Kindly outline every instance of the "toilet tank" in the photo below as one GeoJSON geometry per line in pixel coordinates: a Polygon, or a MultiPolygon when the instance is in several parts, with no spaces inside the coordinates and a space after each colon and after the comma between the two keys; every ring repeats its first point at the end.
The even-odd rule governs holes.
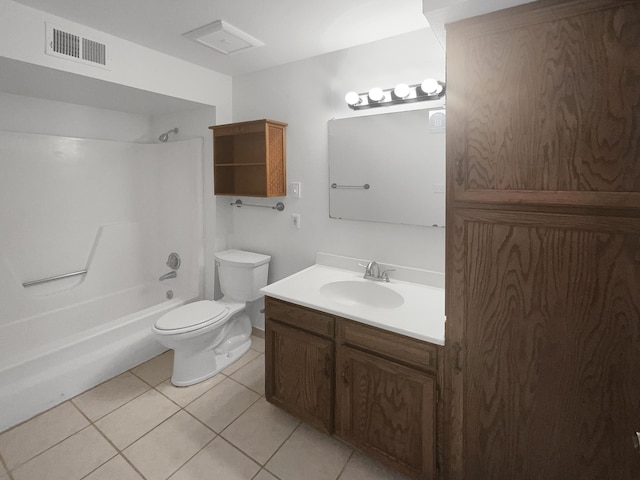
{"type": "Polygon", "coordinates": [[[259,290],[267,284],[270,256],[256,253],[232,249],[216,253],[215,255],[218,268],[218,276],[222,293],[227,297],[242,301],[253,301],[263,297],[259,290]]]}

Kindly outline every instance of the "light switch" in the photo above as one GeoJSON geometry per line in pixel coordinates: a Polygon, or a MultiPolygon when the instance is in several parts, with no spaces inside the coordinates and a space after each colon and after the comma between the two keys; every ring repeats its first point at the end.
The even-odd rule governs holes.
{"type": "Polygon", "coordinates": [[[301,183],[299,182],[290,182],[289,185],[289,195],[293,198],[301,198],[301,183]]]}
{"type": "Polygon", "coordinates": [[[292,228],[300,229],[300,214],[292,214],[291,217],[292,228]]]}

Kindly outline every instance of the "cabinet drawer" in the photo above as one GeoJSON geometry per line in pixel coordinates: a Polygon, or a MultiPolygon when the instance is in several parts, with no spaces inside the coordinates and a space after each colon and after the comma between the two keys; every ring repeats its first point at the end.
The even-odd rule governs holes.
{"type": "Polygon", "coordinates": [[[420,340],[344,319],[340,319],[337,326],[336,336],[339,343],[351,346],[366,351],[373,352],[377,355],[384,356],[396,362],[415,367],[424,371],[435,372],[437,367],[438,346],[420,340]]]}
{"type": "Polygon", "coordinates": [[[334,338],[334,317],[330,315],[269,297],[266,297],[265,301],[266,313],[266,318],[278,321],[315,334],[328,338],[334,338]]]}

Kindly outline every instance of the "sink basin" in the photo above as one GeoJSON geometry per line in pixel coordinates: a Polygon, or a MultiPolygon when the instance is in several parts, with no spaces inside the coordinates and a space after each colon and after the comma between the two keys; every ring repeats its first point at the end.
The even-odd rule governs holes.
{"type": "Polygon", "coordinates": [[[367,281],[337,281],[328,283],[320,287],[320,293],[327,298],[343,305],[350,306],[365,306],[369,307],[390,309],[400,307],[404,302],[403,297],[392,289],[380,284],[367,281]]]}

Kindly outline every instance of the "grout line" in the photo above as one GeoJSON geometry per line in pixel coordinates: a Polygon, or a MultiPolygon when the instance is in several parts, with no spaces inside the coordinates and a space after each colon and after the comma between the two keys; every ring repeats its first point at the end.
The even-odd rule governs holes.
{"type": "Polygon", "coordinates": [[[351,448],[351,453],[345,463],[342,467],[336,478],[336,480],[340,480],[340,478],[344,472],[347,466],[353,457],[356,451],[354,448],[351,448]]]}
{"type": "MultiPolygon", "coordinates": [[[[86,418],[89,423],[56,442],[17,465],[10,471],[8,467],[5,464],[5,469],[13,479],[11,472],[16,470],[27,463],[53,448],[90,426],[93,423],[80,411],[81,415],[86,418]]],[[[4,432],[3,434],[21,426],[32,420],[33,420],[47,413],[56,408],[68,403],[78,410],[78,408],[71,402],[71,398],[61,403],[31,418],[26,420],[4,432]]]]}

